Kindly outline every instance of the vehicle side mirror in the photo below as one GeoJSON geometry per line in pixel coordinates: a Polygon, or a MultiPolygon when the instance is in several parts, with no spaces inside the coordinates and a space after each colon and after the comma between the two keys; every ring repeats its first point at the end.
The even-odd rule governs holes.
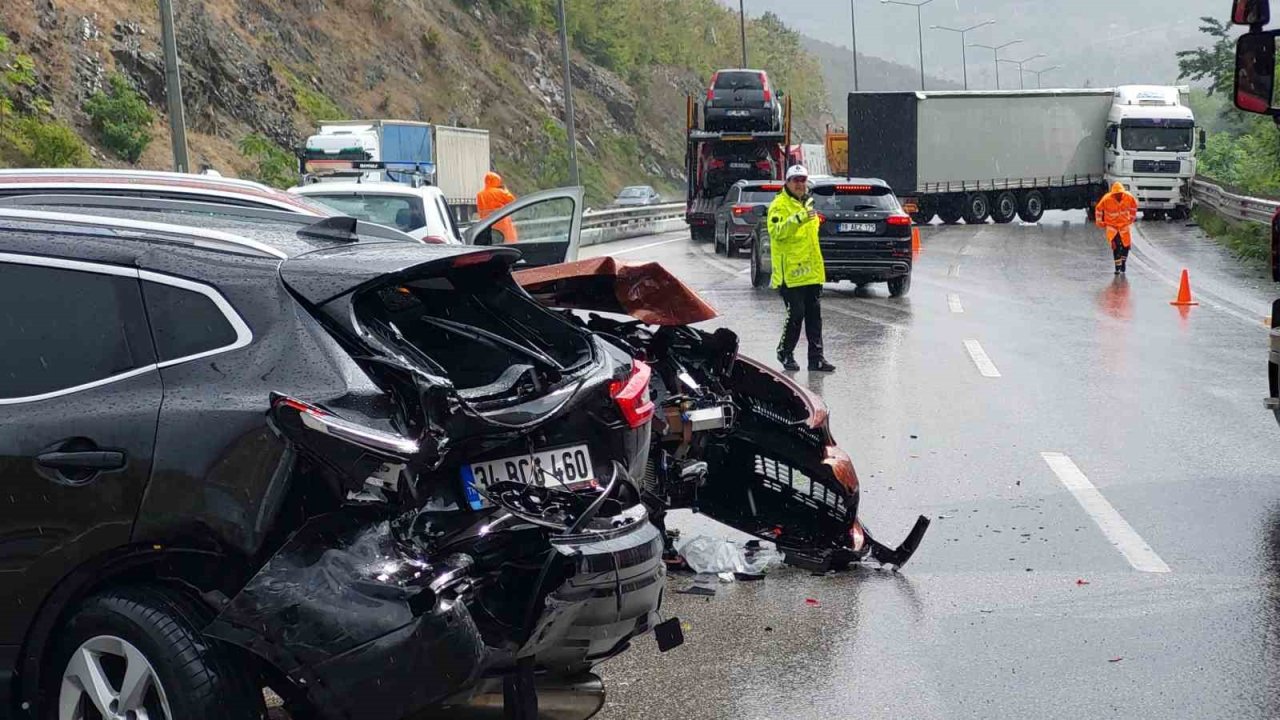
{"type": "Polygon", "coordinates": [[[1270,13],[1269,0],[1234,0],[1232,12],[1232,23],[1239,25],[1264,25],[1270,22],[1270,13]]]}
{"type": "Polygon", "coordinates": [[[1270,256],[1271,274],[1273,281],[1280,282],[1280,211],[1273,215],[1271,223],[1270,244],[1270,256]]]}
{"type": "Polygon", "coordinates": [[[1275,116],[1280,114],[1280,109],[1274,106],[1275,63],[1277,31],[1248,32],[1238,39],[1236,53],[1234,105],[1240,110],[1251,113],[1275,116]]]}
{"type": "Polygon", "coordinates": [[[1207,140],[1207,136],[1206,131],[1203,127],[1198,130],[1198,140],[1197,149],[1202,149],[1206,146],[1207,140]]]}

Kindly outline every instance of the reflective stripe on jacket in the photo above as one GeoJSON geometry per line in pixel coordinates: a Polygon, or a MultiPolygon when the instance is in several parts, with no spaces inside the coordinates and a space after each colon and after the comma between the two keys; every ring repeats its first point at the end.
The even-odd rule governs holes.
{"type": "Polygon", "coordinates": [[[808,206],[792,196],[784,187],[770,204],[767,215],[772,265],[771,286],[775,288],[823,284],[826,280],[825,269],[818,237],[820,222],[817,217],[807,218],[808,206]]]}

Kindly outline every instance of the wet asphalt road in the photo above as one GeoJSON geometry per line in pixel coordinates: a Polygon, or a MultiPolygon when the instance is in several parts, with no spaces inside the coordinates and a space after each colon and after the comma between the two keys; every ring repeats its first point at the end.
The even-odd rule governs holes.
{"type": "MultiPolygon", "coordinates": [[[[1113,279],[1109,251],[1082,213],[1049,213],[1039,225],[927,227],[909,298],[890,300],[882,284],[860,298],[849,285],[828,285],[824,299],[827,353],[840,370],[831,376],[795,375],[829,403],[834,434],[853,457],[863,483],[862,518],[881,539],[895,545],[921,512],[935,520],[920,550],[901,574],[866,568],[827,578],[783,568],[759,583],[723,585],[713,600],[669,592],[689,584],[688,577],[671,577],[664,611],[687,622],[686,645],[663,655],[649,637],[601,668],[610,693],[602,718],[1280,718],[1280,429],[1260,402],[1266,394],[1266,314],[1279,291],[1182,224],[1141,225],[1126,280],[1113,279]],[[1201,305],[1184,312],[1169,305],[1181,267],[1188,267],[1201,305]],[[969,350],[979,346],[989,359],[999,377],[984,377],[969,350]]],[[[742,337],[744,353],[772,361],[783,308],[775,293],[751,289],[744,259],[727,260],[675,233],[584,249],[584,255],[615,254],[627,260],[660,260],[707,298],[742,337]]],[[[734,534],[703,518],[676,514],[685,538],[704,532],[734,534]]]]}

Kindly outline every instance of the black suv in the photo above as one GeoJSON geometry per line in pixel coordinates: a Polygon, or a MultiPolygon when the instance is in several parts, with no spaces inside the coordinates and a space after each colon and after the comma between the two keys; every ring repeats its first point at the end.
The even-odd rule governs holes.
{"type": "Polygon", "coordinates": [[[9,500],[0,535],[0,565],[7,577],[0,590],[0,708],[35,718],[249,719],[264,716],[263,688],[274,690],[294,717],[388,720],[470,701],[487,678],[505,678],[516,695],[531,690],[534,677],[572,682],[652,626],[663,589],[662,536],[649,520],[631,475],[644,473],[650,444],[649,368],[616,346],[538,304],[513,281],[509,267],[521,256],[515,248],[430,245],[355,220],[276,213],[247,218],[172,206],[99,208],[104,215],[0,207],[0,470],[9,500]]]}
{"type": "MultiPolygon", "coordinates": [[[[825,178],[809,183],[813,206],[821,218],[819,237],[828,282],[850,281],[860,285],[876,282],[887,282],[890,296],[903,297],[910,289],[912,265],[912,221],[888,185],[880,179],[846,178],[825,178]]],[[[769,286],[772,270],[767,222],[756,225],[752,251],[751,278],[754,287],[769,286]]]]}
{"type": "Polygon", "coordinates": [[[782,116],[781,103],[770,87],[768,75],[764,71],[749,69],[718,70],[714,73],[707,91],[704,109],[704,124],[707,131],[731,131],[754,130],[769,132],[782,131],[782,116]]]}
{"type": "Polygon", "coordinates": [[[717,253],[723,252],[729,257],[736,257],[739,250],[750,244],[754,228],[764,217],[768,207],[784,185],[779,181],[752,181],[744,180],[736,183],[731,187],[716,212],[715,221],[714,247],[717,253]]]}

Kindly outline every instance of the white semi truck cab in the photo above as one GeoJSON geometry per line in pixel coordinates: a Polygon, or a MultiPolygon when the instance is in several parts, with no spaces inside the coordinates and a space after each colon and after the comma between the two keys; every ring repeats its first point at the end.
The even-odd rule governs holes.
{"type": "Polygon", "coordinates": [[[1140,208],[1147,217],[1171,216],[1180,219],[1188,218],[1191,208],[1191,181],[1195,175],[1199,140],[1192,110],[1183,99],[1187,92],[1187,87],[1137,85],[1115,87],[1107,125],[1105,143],[1105,176],[1107,184],[1119,181],[1136,197],[1140,208]]]}

